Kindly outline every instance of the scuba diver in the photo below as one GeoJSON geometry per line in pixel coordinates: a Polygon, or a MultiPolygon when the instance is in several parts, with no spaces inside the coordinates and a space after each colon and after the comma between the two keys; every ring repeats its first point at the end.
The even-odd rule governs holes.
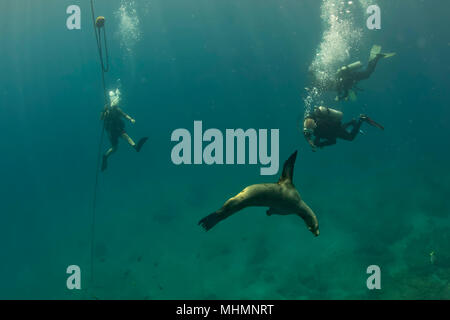
{"type": "Polygon", "coordinates": [[[109,107],[107,104],[101,114],[101,120],[103,120],[105,129],[108,134],[109,139],[111,143],[111,147],[103,156],[103,160],[101,169],[102,171],[106,170],[108,157],[117,150],[119,137],[122,137],[131,146],[138,152],[139,152],[145,142],[147,141],[148,137],[141,138],[137,144],[128,135],[125,130],[125,124],[122,118],[129,120],[130,122],[134,124],[136,120],[124,112],[118,107],[120,100],[120,92],[117,88],[116,91],[111,91],[109,94],[111,103],[109,107]]]}
{"type": "Polygon", "coordinates": [[[342,124],[343,112],[322,106],[320,106],[315,108],[313,112],[305,116],[303,127],[304,125],[303,133],[306,139],[311,146],[313,151],[315,152],[317,147],[321,148],[325,146],[330,146],[336,144],[338,138],[344,140],[351,141],[355,139],[356,135],[360,132],[360,128],[363,122],[365,122],[382,130],[384,130],[383,126],[377,123],[365,115],[360,115],[358,120],[354,119],[347,123],[342,124]],[[349,126],[353,127],[351,131],[346,131],[349,126]],[[313,139],[313,134],[314,136],[314,142],[313,139]]]}
{"type": "Polygon", "coordinates": [[[369,78],[374,71],[376,66],[378,62],[381,58],[387,58],[391,57],[395,55],[395,53],[381,53],[381,46],[377,45],[373,45],[370,54],[369,60],[366,69],[362,70],[361,69],[363,65],[360,61],[355,62],[346,66],[341,67],[336,74],[336,78],[334,82],[331,86],[331,90],[336,91],[338,94],[335,100],[337,101],[346,100],[350,97],[351,100],[356,100],[356,95],[354,89],[361,91],[363,91],[355,86],[359,81],[364,80],[369,78]]]}

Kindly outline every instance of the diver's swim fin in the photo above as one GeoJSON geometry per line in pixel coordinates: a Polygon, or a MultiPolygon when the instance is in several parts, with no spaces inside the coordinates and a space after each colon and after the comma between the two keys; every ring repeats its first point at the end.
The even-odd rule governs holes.
{"type": "Polygon", "coordinates": [[[144,137],[143,139],[142,137],[136,145],[135,148],[137,152],[139,152],[144,144],[148,139],[148,137],[144,137]]]}
{"type": "Polygon", "coordinates": [[[101,170],[102,172],[106,170],[107,168],[107,156],[105,155],[103,155],[102,165],[101,170]]]}
{"type": "Polygon", "coordinates": [[[394,52],[390,53],[381,53],[382,57],[385,58],[389,58],[396,55],[396,53],[394,52]]]}
{"type": "Polygon", "coordinates": [[[381,52],[381,46],[377,45],[373,45],[371,49],[370,54],[369,61],[371,61],[375,59],[381,52]]]}
{"type": "Polygon", "coordinates": [[[380,124],[376,122],[370,118],[366,116],[365,116],[364,120],[369,124],[382,130],[384,130],[384,127],[380,124]]]}

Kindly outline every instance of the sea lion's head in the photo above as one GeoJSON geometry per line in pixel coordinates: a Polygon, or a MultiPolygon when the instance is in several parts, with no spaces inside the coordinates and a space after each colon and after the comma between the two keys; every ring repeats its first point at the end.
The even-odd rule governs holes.
{"type": "Polygon", "coordinates": [[[314,227],[308,227],[308,229],[315,235],[313,236],[318,236],[320,233],[318,226],[314,227]]]}
{"type": "Polygon", "coordinates": [[[310,218],[308,222],[307,220],[307,226],[308,230],[312,232],[316,237],[320,234],[319,229],[319,227],[318,222],[316,217],[314,216],[315,217],[311,217],[311,220],[310,218]]]}

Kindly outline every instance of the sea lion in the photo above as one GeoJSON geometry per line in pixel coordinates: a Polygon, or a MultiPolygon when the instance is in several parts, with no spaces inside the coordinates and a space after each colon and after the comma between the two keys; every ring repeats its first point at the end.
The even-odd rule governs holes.
{"type": "Polygon", "coordinates": [[[200,220],[198,224],[202,226],[207,231],[209,230],[219,222],[227,218],[233,214],[247,207],[255,206],[262,207],[270,207],[265,213],[269,216],[273,214],[285,215],[292,214],[296,214],[304,220],[308,228],[315,236],[319,235],[318,221],[314,213],[306,203],[301,198],[292,181],[295,161],[297,154],[296,150],[284,164],[282,175],[277,183],[271,183],[257,184],[249,186],[235,196],[226,201],[220,209],[200,220]]]}

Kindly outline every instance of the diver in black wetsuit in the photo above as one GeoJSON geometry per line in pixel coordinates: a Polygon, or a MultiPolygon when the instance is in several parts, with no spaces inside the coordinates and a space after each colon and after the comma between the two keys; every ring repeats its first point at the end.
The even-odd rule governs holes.
{"type": "Polygon", "coordinates": [[[306,139],[315,152],[317,147],[323,148],[322,147],[336,144],[338,138],[339,139],[350,141],[354,140],[360,129],[363,122],[366,122],[383,130],[384,130],[383,126],[377,123],[365,115],[360,115],[358,120],[354,119],[346,123],[342,124],[343,113],[337,110],[321,106],[314,109],[314,111],[306,116],[304,120],[304,127],[303,132],[306,139]],[[349,126],[353,127],[351,131],[346,131],[349,126]]]}
{"type": "Polygon", "coordinates": [[[141,138],[137,144],[128,135],[125,130],[125,124],[122,118],[129,120],[133,124],[135,123],[135,119],[134,119],[124,112],[118,107],[119,98],[118,97],[114,99],[113,98],[110,106],[106,105],[101,115],[101,120],[103,120],[105,129],[108,134],[109,139],[111,143],[111,147],[103,156],[102,168],[101,169],[102,171],[106,170],[108,157],[117,150],[119,137],[121,137],[127,141],[129,145],[133,147],[138,153],[146,141],[147,141],[148,137],[141,138]]]}
{"type": "Polygon", "coordinates": [[[387,58],[396,54],[394,53],[381,53],[381,46],[375,45],[371,49],[369,61],[366,69],[361,70],[363,64],[359,61],[346,66],[340,68],[337,73],[335,82],[330,87],[337,92],[336,102],[344,99],[347,100],[349,96],[354,100],[355,94],[353,88],[361,90],[354,86],[360,81],[364,80],[369,78],[374,71],[376,66],[378,62],[381,58],[387,58]]]}

